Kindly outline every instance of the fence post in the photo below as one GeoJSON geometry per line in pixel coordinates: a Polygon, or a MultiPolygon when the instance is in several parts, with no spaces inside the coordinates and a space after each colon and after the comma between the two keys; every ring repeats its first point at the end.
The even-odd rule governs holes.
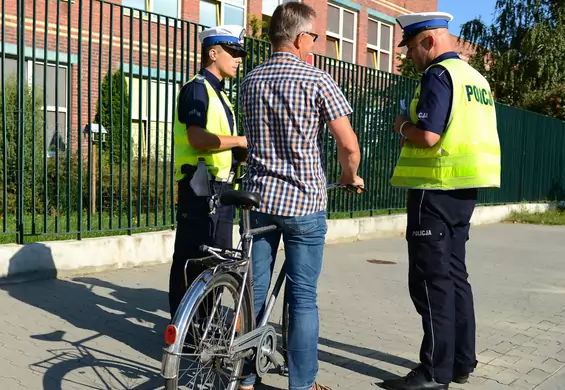
{"type": "Polygon", "coordinates": [[[25,126],[24,119],[25,85],[26,81],[24,76],[25,54],[25,0],[18,0],[17,3],[17,106],[15,111],[17,135],[16,139],[17,147],[17,164],[16,195],[17,199],[16,214],[16,221],[17,243],[24,244],[24,215],[23,211],[24,207],[24,161],[25,139],[24,134],[25,126]]]}

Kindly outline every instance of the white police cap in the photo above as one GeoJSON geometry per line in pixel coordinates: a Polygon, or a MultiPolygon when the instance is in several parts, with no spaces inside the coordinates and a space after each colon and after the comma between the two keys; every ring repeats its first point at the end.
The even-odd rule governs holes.
{"type": "Polygon", "coordinates": [[[425,12],[421,13],[416,13],[401,15],[396,18],[396,19],[403,31],[403,38],[398,47],[405,46],[407,41],[413,37],[424,31],[440,28],[448,28],[449,24],[454,18],[451,14],[443,12],[425,12]]]}
{"type": "Polygon", "coordinates": [[[213,27],[205,29],[201,32],[199,37],[203,46],[219,45],[226,46],[246,54],[246,51],[244,47],[245,28],[237,25],[224,25],[222,26],[213,27]]]}

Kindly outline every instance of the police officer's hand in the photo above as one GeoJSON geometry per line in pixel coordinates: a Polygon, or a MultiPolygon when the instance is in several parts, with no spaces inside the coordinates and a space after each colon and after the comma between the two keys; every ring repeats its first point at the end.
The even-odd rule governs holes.
{"type": "Polygon", "coordinates": [[[400,128],[404,122],[410,122],[409,118],[403,115],[398,115],[395,120],[394,123],[394,131],[398,133],[400,132],[400,128]]]}
{"type": "Polygon", "coordinates": [[[247,148],[247,138],[244,136],[237,136],[238,142],[238,147],[243,148],[247,148]]]}

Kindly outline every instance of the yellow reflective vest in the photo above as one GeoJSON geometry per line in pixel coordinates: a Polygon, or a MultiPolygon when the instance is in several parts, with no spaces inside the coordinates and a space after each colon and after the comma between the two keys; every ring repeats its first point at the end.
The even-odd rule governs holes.
{"type": "MultiPolygon", "coordinates": [[[[443,66],[449,73],[453,83],[453,98],[451,114],[447,127],[434,147],[422,148],[409,141],[404,144],[391,180],[391,185],[397,187],[446,190],[466,188],[500,187],[500,175],[501,169],[500,152],[495,105],[489,84],[483,76],[464,61],[457,59],[447,59],[433,66],[443,66]]],[[[419,85],[410,106],[410,121],[416,125],[418,119],[416,108],[419,100],[420,87],[419,85]]]]}
{"type": "MultiPolygon", "coordinates": [[[[182,165],[187,164],[196,166],[199,158],[204,158],[210,172],[214,176],[219,180],[228,179],[232,165],[232,153],[231,149],[219,151],[209,150],[198,150],[192,147],[188,140],[186,125],[180,122],[178,118],[178,109],[175,113],[174,132],[175,168],[175,178],[177,182],[183,178],[181,171],[182,165]]],[[[230,124],[220,98],[210,83],[201,75],[196,75],[187,82],[203,82],[206,87],[209,100],[207,112],[207,121],[206,130],[211,133],[221,136],[231,136],[230,124]]],[[[225,93],[221,92],[222,97],[233,114],[233,108],[228,98],[225,93]]],[[[234,135],[236,132],[236,125],[234,122],[234,135]]],[[[177,96],[177,108],[180,92],[177,96]]]]}

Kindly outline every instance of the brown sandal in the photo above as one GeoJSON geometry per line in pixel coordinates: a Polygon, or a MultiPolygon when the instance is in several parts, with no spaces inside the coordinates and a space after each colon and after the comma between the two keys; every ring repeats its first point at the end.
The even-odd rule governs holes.
{"type": "MultiPolygon", "coordinates": [[[[316,382],[315,382],[313,387],[309,390],[333,390],[329,387],[324,385],[321,385],[316,382]]],[[[247,387],[241,386],[240,385],[239,390],[254,390],[254,386],[247,387]]]]}

